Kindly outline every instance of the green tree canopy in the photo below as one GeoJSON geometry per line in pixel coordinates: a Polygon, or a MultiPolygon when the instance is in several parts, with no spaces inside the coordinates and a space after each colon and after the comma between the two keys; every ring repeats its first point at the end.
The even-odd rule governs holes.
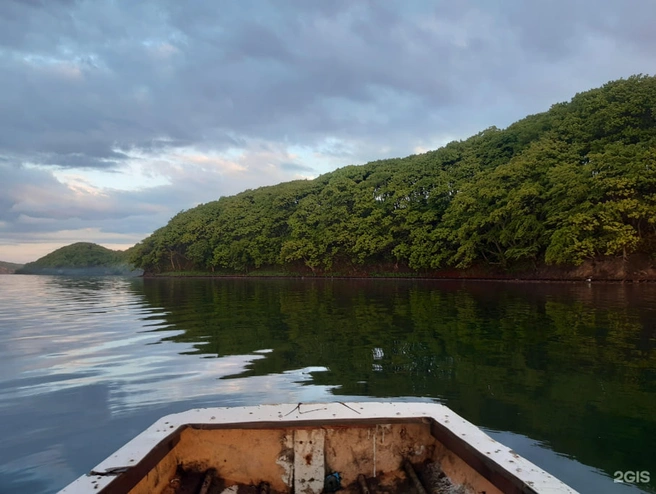
{"type": "Polygon", "coordinates": [[[415,270],[496,266],[501,269],[546,263],[574,266],[603,255],[625,258],[635,253],[655,254],[656,240],[656,78],[640,75],[608,83],[600,88],[578,94],[569,102],[554,104],[549,111],[524,118],[505,129],[491,127],[470,138],[424,154],[347,166],[312,180],[291,182],[247,191],[178,213],[168,224],[137,245],[130,257],[133,263],[149,272],[194,271],[246,272],[263,267],[283,268],[298,266],[317,272],[354,270],[383,265],[415,270]]]}

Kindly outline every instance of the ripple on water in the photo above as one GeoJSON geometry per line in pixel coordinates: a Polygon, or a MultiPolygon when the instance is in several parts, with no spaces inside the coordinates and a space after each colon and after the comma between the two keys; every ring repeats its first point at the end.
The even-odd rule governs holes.
{"type": "Polygon", "coordinates": [[[90,468],[161,415],[196,407],[335,400],[421,399],[442,401],[475,422],[509,434],[517,449],[581,485],[613,486],[600,472],[641,467],[652,446],[648,439],[656,434],[653,352],[656,290],[645,287],[596,287],[399,282],[314,282],[238,280],[133,280],[122,278],[75,278],[3,275],[0,279],[0,438],[0,486],[14,492],[53,492],[90,468]]]}

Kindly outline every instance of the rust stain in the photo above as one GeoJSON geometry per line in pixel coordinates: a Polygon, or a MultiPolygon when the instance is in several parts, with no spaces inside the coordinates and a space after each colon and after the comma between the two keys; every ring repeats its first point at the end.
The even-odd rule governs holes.
{"type": "Polygon", "coordinates": [[[304,458],[307,465],[310,465],[312,462],[313,457],[312,453],[308,453],[304,458]]]}

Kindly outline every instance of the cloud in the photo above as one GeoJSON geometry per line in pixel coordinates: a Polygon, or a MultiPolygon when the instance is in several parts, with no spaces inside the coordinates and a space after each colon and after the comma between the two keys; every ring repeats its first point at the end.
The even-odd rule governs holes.
{"type": "Polygon", "coordinates": [[[609,0],[558,0],[546,3],[469,1],[456,3],[411,0],[401,5],[369,1],[308,2],[288,0],[224,4],[208,2],[100,0],[96,2],[8,0],[0,4],[0,164],[3,177],[0,216],[3,231],[28,231],[24,218],[52,219],[47,228],[72,230],[73,221],[104,229],[123,221],[122,230],[153,231],[179,210],[245,189],[323,173],[340,166],[431,149],[453,138],[464,138],[494,124],[500,127],[609,80],[645,72],[654,66],[656,4],[635,0],[620,3],[609,0]]]}
{"type": "Polygon", "coordinates": [[[117,183],[140,175],[141,187],[117,188],[103,186],[107,181],[106,175],[84,175],[82,170],[55,171],[45,166],[18,166],[0,162],[0,172],[4,179],[0,185],[0,258],[21,262],[32,261],[56,248],[78,241],[86,241],[126,248],[133,245],[164,224],[179,211],[251,188],[305,177],[309,170],[302,166],[290,166],[297,157],[281,148],[264,143],[251,143],[247,149],[232,150],[224,156],[195,149],[181,148],[174,154],[156,158],[132,157],[124,176],[120,169],[113,171],[117,183]]]}

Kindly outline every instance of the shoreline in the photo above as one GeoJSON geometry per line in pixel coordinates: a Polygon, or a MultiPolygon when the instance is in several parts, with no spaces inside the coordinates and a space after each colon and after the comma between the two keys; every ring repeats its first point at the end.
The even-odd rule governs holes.
{"type": "Polygon", "coordinates": [[[600,278],[595,279],[569,278],[531,278],[487,277],[447,277],[425,276],[380,276],[314,275],[254,274],[250,275],[228,274],[221,275],[203,274],[145,274],[138,277],[146,279],[274,279],[319,280],[379,280],[388,281],[395,280],[412,281],[483,282],[489,282],[547,284],[565,283],[572,284],[645,284],[656,283],[656,279],[647,278],[635,279],[600,278]]]}
{"type": "Polygon", "coordinates": [[[185,277],[208,278],[285,278],[312,279],[386,279],[464,281],[492,281],[538,283],[600,283],[656,283],[656,255],[636,254],[625,259],[614,257],[600,257],[587,260],[577,266],[549,265],[545,263],[517,264],[503,268],[499,266],[479,264],[464,268],[442,268],[414,271],[409,266],[389,263],[374,263],[367,265],[355,265],[344,263],[333,265],[331,271],[317,269],[313,270],[302,264],[284,266],[268,265],[246,272],[236,272],[229,270],[219,270],[215,272],[200,270],[167,271],[159,273],[144,271],[143,278],[153,278],[164,277],[168,278],[185,277]]]}

